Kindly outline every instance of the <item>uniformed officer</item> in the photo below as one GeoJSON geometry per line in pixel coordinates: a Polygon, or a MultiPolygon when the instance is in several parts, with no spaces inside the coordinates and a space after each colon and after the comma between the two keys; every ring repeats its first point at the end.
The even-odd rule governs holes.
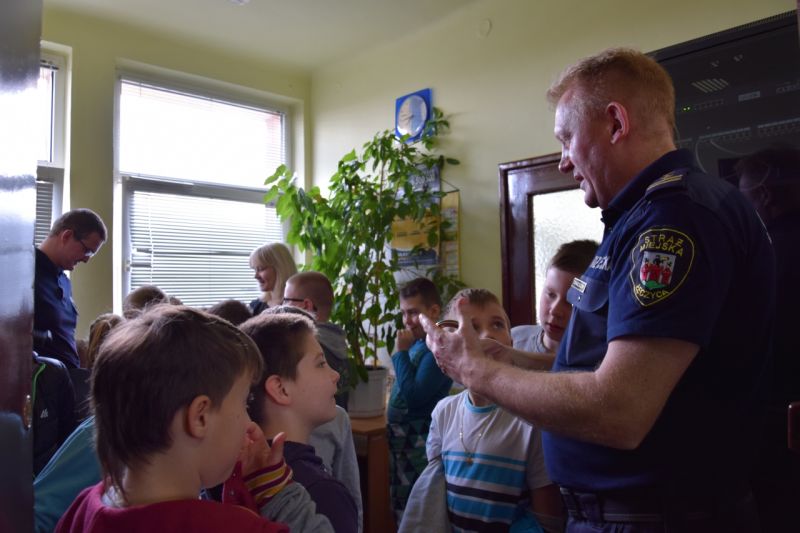
{"type": "Polygon", "coordinates": [[[561,172],[571,173],[583,191],[586,205],[601,208],[605,234],[596,259],[581,277],[575,279],[567,297],[574,310],[551,373],[526,371],[487,357],[466,313],[454,333],[425,322],[429,345],[448,375],[546,430],[543,438],[549,474],[560,486],[569,515],[567,531],[757,531],[758,526],[747,481],[762,393],[770,330],[774,263],[768,236],[753,209],[732,185],[696,170],[691,153],[674,149],[674,90],[667,72],[650,58],[630,49],[609,49],[569,67],[547,93],[555,108],[555,137],[562,143],[561,172]],[[656,263],[669,265],[670,275],[654,277],[641,272],[656,263]]]}
{"type": "Polygon", "coordinates": [[[79,313],[73,303],[71,282],[64,271],[70,271],[80,262],[86,263],[97,253],[106,239],[107,231],[102,219],[94,212],[88,209],[75,209],[64,214],[54,222],[49,234],[36,250],[36,262],[34,296],[34,348],[40,355],[54,358],[62,362],[69,368],[80,367],[75,340],[75,330],[79,313]]]}

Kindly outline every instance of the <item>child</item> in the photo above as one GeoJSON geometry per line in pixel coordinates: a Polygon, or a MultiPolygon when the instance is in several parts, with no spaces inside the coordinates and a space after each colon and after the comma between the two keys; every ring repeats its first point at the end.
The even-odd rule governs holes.
{"type": "Polygon", "coordinates": [[[388,405],[387,415],[390,456],[390,489],[392,504],[399,525],[410,492],[416,480],[426,466],[425,445],[431,421],[431,413],[438,402],[447,395],[453,381],[441,372],[432,354],[425,343],[425,333],[419,322],[419,315],[423,314],[433,321],[437,320],[441,311],[441,299],[433,282],[425,278],[415,278],[400,289],[400,307],[406,329],[398,331],[396,343],[397,352],[392,355],[395,377],[388,405]]]}
{"type": "Polygon", "coordinates": [[[226,299],[206,309],[208,313],[225,319],[234,325],[238,326],[253,316],[250,309],[246,304],[234,299],[226,299]]]}
{"type": "MultiPolygon", "coordinates": [[[[576,240],[561,245],[548,264],[545,279],[538,306],[538,325],[523,325],[512,327],[511,332],[514,348],[521,351],[548,355],[541,365],[534,367],[541,370],[549,370],[551,366],[571,315],[572,307],[566,300],[566,295],[574,278],[580,276],[588,267],[595,255],[599,243],[591,240],[576,240]]],[[[521,360],[518,355],[513,358],[518,365],[521,360]]]]}
{"type": "Polygon", "coordinates": [[[340,374],[337,396],[337,404],[347,411],[348,405],[350,384],[348,350],[345,332],[342,328],[329,322],[334,303],[334,292],[330,281],[324,274],[314,271],[305,271],[292,276],[287,280],[284,292],[284,304],[289,305],[303,309],[314,315],[318,333],[318,340],[323,349],[328,364],[340,374]]]}
{"type": "Polygon", "coordinates": [[[251,416],[267,436],[275,435],[279,430],[287,433],[284,454],[297,482],[304,486],[316,503],[318,511],[328,517],[335,530],[340,533],[356,533],[358,529],[358,510],[352,494],[343,484],[326,471],[321,458],[316,455],[313,447],[308,444],[310,435],[314,429],[334,419],[337,414],[335,397],[339,375],[328,366],[322,349],[316,338],[316,329],[311,318],[295,313],[271,313],[267,311],[243,323],[240,328],[253,339],[261,352],[264,369],[252,390],[251,416]]]}
{"type": "Polygon", "coordinates": [[[168,296],[158,287],[154,285],[142,285],[128,293],[124,299],[122,308],[124,318],[133,318],[145,310],[149,307],[162,303],[168,303],[168,296]]]}
{"type": "MultiPolygon", "coordinates": [[[[313,446],[315,453],[322,461],[327,471],[336,479],[342,482],[352,496],[357,508],[359,532],[363,529],[363,513],[362,498],[360,486],[360,475],[350,419],[347,412],[339,405],[340,392],[336,395],[337,403],[337,411],[334,419],[315,428],[310,434],[308,444],[313,446]]],[[[317,322],[312,314],[303,307],[297,307],[293,305],[281,305],[266,309],[263,313],[293,313],[302,315],[312,320],[317,327],[317,338],[322,348],[329,366],[338,372],[340,371],[330,363],[331,360],[326,350],[326,340],[323,334],[323,324],[317,322]]],[[[287,282],[286,291],[287,295],[292,287],[294,276],[287,282]]],[[[340,375],[338,386],[341,386],[342,380],[340,375]]]]}
{"type": "Polygon", "coordinates": [[[92,381],[92,403],[95,414],[96,450],[105,480],[81,492],[56,527],[57,533],[150,530],[162,532],[206,532],[227,530],[268,532],[287,531],[287,527],[269,521],[242,507],[197,499],[201,488],[217,485],[230,476],[238,457],[242,457],[241,472],[250,491],[250,497],[263,516],[289,522],[294,530],[330,531],[328,521],[316,515],[306,493],[297,484],[290,484],[291,472],[281,457],[281,436],[270,451],[258,429],[249,419],[246,406],[253,378],[261,373],[261,361],[256,347],[248,337],[225,321],[186,307],[160,305],[117,327],[104,342],[94,366],[92,381]]]}
{"type": "MultiPolygon", "coordinates": [[[[465,391],[440,401],[433,412],[431,427],[427,443],[427,455],[431,464],[441,465],[446,479],[446,503],[450,523],[455,531],[508,531],[514,524],[514,531],[541,531],[540,524],[548,529],[559,530],[561,513],[560,498],[556,486],[551,483],[545,469],[539,430],[470,390],[465,391]]],[[[511,345],[508,317],[494,294],[484,289],[464,289],[451,300],[446,313],[447,318],[453,318],[454,308],[459,299],[466,298],[469,303],[461,307],[472,316],[473,324],[481,339],[491,339],[505,345],[511,345]]]]}

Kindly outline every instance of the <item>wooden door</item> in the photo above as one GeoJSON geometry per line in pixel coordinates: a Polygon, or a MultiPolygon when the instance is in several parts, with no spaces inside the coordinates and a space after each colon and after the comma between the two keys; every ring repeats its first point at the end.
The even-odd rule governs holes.
{"type": "Polygon", "coordinates": [[[551,154],[543,156],[499,164],[499,178],[500,198],[503,304],[513,325],[536,324],[534,274],[534,220],[533,199],[535,195],[564,191],[577,188],[577,183],[569,176],[562,174],[558,171],[559,154],[551,154]]]}

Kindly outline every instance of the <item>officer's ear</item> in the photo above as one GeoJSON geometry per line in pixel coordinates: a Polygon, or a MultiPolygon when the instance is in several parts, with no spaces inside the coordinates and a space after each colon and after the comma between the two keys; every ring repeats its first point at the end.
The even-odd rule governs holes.
{"type": "Polygon", "coordinates": [[[619,102],[611,101],[606,107],[605,111],[607,120],[610,125],[610,140],[613,145],[628,136],[630,128],[630,122],[628,110],[619,102]]]}

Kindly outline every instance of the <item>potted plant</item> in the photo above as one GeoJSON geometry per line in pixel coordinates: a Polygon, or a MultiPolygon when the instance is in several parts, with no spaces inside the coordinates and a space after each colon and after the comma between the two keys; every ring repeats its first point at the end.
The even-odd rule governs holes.
{"type": "MultiPolygon", "coordinates": [[[[419,140],[409,141],[408,136],[399,138],[390,130],[381,131],[364,144],[360,153],[353,150],[340,159],[325,196],[316,185],[307,191],[297,185],[294,173],[283,164],[265,181],[269,188],[265,202],[275,201],[278,215],[288,226],[287,241],[312,254],[309,267],[327,275],[334,287],[335,304],[330,320],[345,330],[350,352],[351,383],[372,381],[369,370],[377,367],[379,348],[393,352],[396,329],[402,326],[397,285],[395,275],[402,270],[391,248],[393,222],[398,219],[413,219],[427,235],[428,246],[437,246],[441,227],[439,200],[444,192],[414,188],[414,178],[422,172],[459,161],[432,153],[439,136],[450,128],[440,109],[435,108],[419,140]]],[[[445,290],[460,287],[460,282],[439,272],[433,276],[445,290]]],[[[382,412],[385,389],[385,368],[379,402],[377,415],[382,412]]]]}

